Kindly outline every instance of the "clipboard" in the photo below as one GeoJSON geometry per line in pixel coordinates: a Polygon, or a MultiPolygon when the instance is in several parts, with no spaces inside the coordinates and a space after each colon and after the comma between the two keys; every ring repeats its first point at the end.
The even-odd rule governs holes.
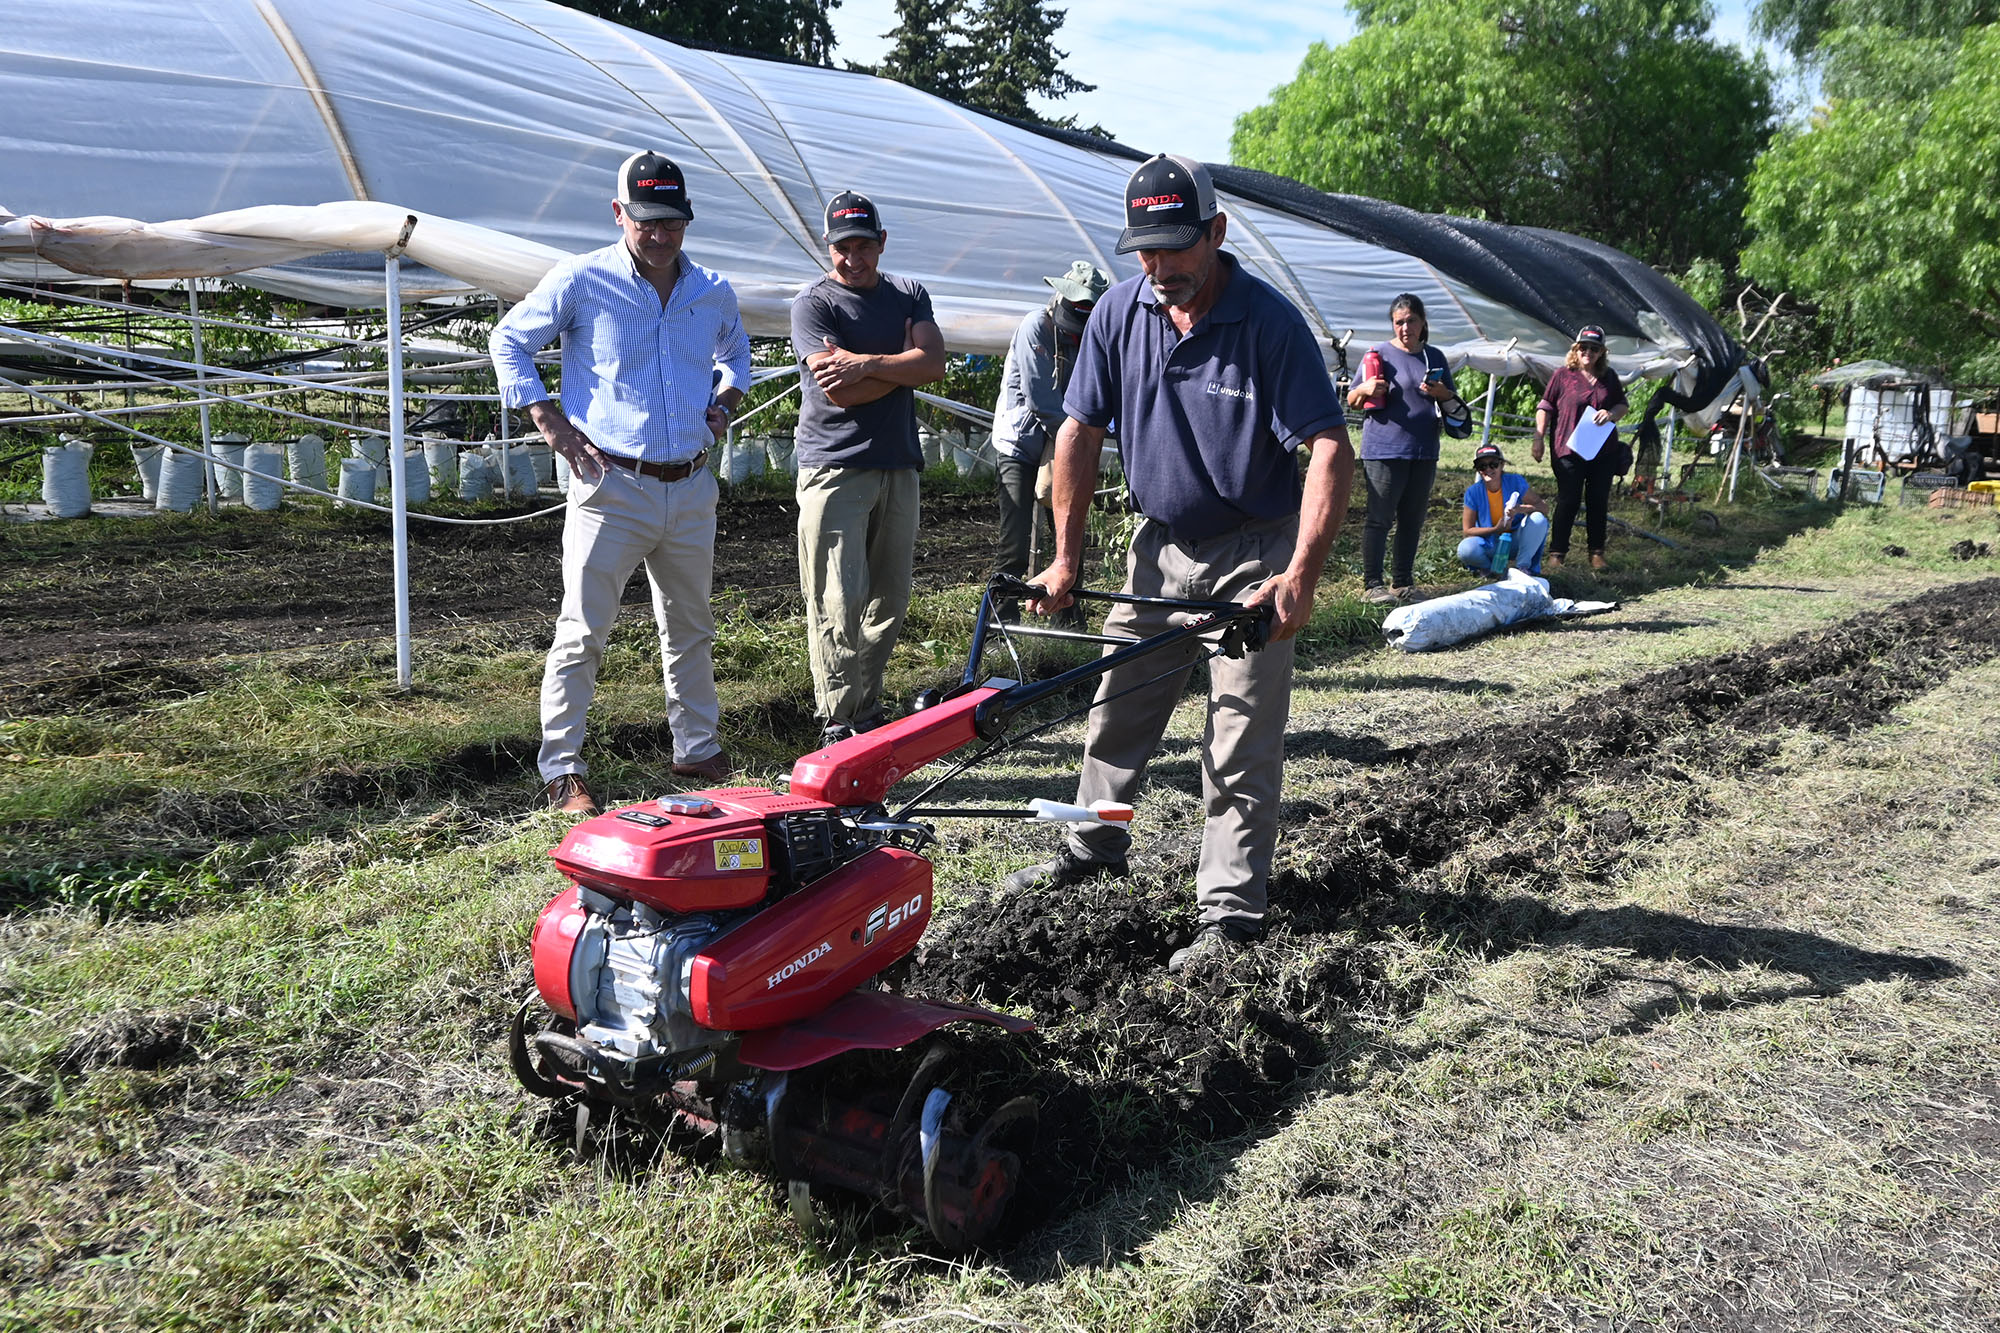
{"type": "Polygon", "coordinates": [[[1607,440],[1616,429],[1616,421],[1608,421],[1602,425],[1596,425],[1586,418],[1579,421],[1566,443],[1567,447],[1576,455],[1587,461],[1595,458],[1607,440]]]}

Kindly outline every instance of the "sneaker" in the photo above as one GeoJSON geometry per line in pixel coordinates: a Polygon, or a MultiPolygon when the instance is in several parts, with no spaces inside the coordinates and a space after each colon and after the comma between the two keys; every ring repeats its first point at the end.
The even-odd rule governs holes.
{"type": "Polygon", "coordinates": [[[1191,964],[1207,959],[1232,955],[1262,937],[1262,924],[1233,921],[1208,922],[1199,928],[1190,944],[1175,952],[1168,961],[1167,971],[1178,974],[1191,964]]]}
{"type": "Polygon", "coordinates": [[[700,778],[711,781],[720,781],[730,776],[733,771],[733,766],[725,751],[719,750],[712,755],[704,759],[683,763],[674,763],[670,769],[675,776],[700,778]]]}
{"type": "Polygon", "coordinates": [[[1413,599],[1416,591],[1413,586],[1404,585],[1392,588],[1392,598],[1399,603],[1406,602],[1413,599]]]}
{"type": "Polygon", "coordinates": [[[1362,595],[1362,600],[1367,603],[1381,605],[1394,604],[1397,600],[1396,594],[1384,585],[1376,584],[1365,589],[1362,595]]]}
{"type": "Polygon", "coordinates": [[[863,734],[877,729],[888,724],[890,719],[886,711],[878,710],[868,717],[855,721],[852,725],[852,732],[856,734],[863,734]]]}
{"type": "Polygon", "coordinates": [[[571,773],[561,775],[546,784],[543,794],[544,804],[566,815],[580,817],[592,817],[602,813],[599,805],[579,774],[571,773]]]}
{"type": "Polygon", "coordinates": [[[1129,876],[1129,865],[1125,860],[1105,861],[1080,858],[1065,846],[1053,860],[1029,866],[1010,875],[1004,882],[1005,892],[1014,893],[1067,888],[1100,877],[1124,878],[1129,876]]]}
{"type": "Polygon", "coordinates": [[[842,722],[831,722],[824,726],[821,737],[821,749],[851,738],[858,734],[853,726],[842,722]]]}

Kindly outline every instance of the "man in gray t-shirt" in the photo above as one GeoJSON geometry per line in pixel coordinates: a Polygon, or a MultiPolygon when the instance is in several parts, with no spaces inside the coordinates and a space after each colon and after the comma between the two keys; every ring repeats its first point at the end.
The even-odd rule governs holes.
{"type": "Polygon", "coordinates": [[[791,338],[801,365],[802,389],[797,441],[800,567],[817,709],[827,744],[884,721],[882,680],[909,603],[922,457],[916,434],[914,388],[943,378],[946,356],[928,295],[920,283],[878,271],[886,235],[873,202],[855,192],[841,192],[827,206],[824,231],[832,271],[794,299],[791,338]]]}

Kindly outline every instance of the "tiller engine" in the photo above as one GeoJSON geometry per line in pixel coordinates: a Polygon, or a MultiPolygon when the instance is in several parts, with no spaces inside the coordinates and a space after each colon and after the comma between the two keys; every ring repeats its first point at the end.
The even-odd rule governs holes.
{"type": "Polygon", "coordinates": [[[515,1015],[510,1044],[513,1068],[529,1092],[577,1102],[580,1127],[607,1105],[717,1136],[727,1157],[787,1182],[795,1214],[808,1221],[814,1188],[847,1191],[917,1221],[947,1248],[975,1246],[996,1227],[1014,1194],[1036,1131],[1038,1105],[1025,1095],[978,1108],[953,1092],[942,1047],[887,1079],[861,1053],[909,1048],[948,1024],[977,1023],[1026,1034],[1033,1024],[986,1008],[895,994],[885,983],[916,948],[934,912],[930,816],[1021,817],[1059,821],[1130,819],[1130,807],[1085,809],[1037,800],[1030,810],[884,808],[887,792],[913,771],[965,746],[984,745],[918,794],[918,801],[969,767],[1089,706],[1008,739],[1006,729],[1020,711],[1131,660],[1174,645],[1231,654],[1262,646],[1264,608],[1078,591],[1078,599],[1168,605],[1184,623],[1146,640],[1004,625],[991,616],[994,599],[1039,591],[1001,577],[987,590],[962,682],[944,695],[928,691],[908,717],[800,757],[785,792],[742,786],[680,794],[618,808],[577,824],[551,854],[572,885],[548,904],[533,927],[533,990],[515,1015]],[[994,679],[974,684],[989,633],[1108,644],[1103,656],[1039,683],[994,679]]]}

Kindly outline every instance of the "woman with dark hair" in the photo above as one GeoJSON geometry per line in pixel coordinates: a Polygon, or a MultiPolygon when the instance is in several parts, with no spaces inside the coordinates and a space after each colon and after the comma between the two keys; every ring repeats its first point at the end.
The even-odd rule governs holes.
{"type": "Polygon", "coordinates": [[[1586,417],[1597,426],[1615,421],[1629,409],[1619,376],[1608,366],[1603,329],[1589,324],[1578,331],[1563,368],[1554,373],[1538,405],[1530,455],[1536,463],[1543,459],[1545,440],[1552,439],[1557,494],[1546,562],[1551,570],[1564,564],[1579,503],[1584,507],[1590,564],[1594,570],[1604,570],[1608,503],[1614,476],[1615,429],[1588,460],[1568,445],[1578,423],[1586,417]]]}
{"type": "Polygon", "coordinates": [[[1393,300],[1388,316],[1395,336],[1368,349],[1347,400],[1350,406],[1365,411],[1360,452],[1367,502],[1362,538],[1365,600],[1377,603],[1395,602],[1412,592],[1414,559],[1436,472],[1444,406],[1459,401],[1444,354],[1427,344],[1428,327],[1422,300],[1406,292],[1393,300]],[[1383,586],[1383,568],[1389,528],[1397,528],[1391,568],[1392,587],[1383,586]]]}

